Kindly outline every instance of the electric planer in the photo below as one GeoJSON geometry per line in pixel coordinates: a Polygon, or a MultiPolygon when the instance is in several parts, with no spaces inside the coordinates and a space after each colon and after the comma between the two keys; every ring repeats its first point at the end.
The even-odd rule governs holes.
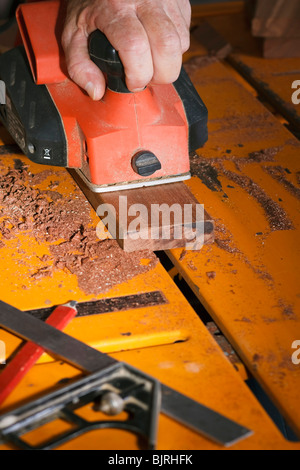
{"type": "Polygon", "coordinates": [[[177,81],[169,85],[149,85],[142,91],[132,94],[126,87],[123,67],[117,52],[101,32],[97,30],[89,36],[89,56],[107,77],[107,87],[104,97],[96,103],[78,86],[68,78],[60,42],[62,24],[59,1],[23,4],[17,9],[17,19],[23,42],[22,46],[17,47],[0,56],[0,118],[14,139],[28,158],[36,163],[74,168],[94,192],[106,192],[181,181],[190,178],[189,153],[202,146],[207,141],[207,109],[183,68],[177,81]]]}

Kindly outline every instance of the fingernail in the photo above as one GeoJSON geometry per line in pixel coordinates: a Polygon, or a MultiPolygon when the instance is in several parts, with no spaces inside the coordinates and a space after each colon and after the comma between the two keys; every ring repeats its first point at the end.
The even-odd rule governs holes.
{"type": "Polygon", "coordinates": [[[85,85],[85,89],[89,96],[94,100],[98,99],[97,98],[97,90],[93,83],[92,82],[88,82],[86,86],[85,85]]]}
{"type": "Polygon", "coordinates": [[[142,88],[137,88],[132,90],[133,93],[140,92],[144,90],[146,88],[144,87],[142,88]]]}

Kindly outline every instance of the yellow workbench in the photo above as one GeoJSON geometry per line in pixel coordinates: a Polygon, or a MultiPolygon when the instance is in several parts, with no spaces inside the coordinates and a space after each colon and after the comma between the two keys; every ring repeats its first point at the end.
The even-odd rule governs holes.
{"type": "Polygon", "coordinates": [[[223,332],[250,372],[259,382],[298,435],[300,435],[300,410],[298,394],[300,382],[300,365],[292,362],[294,350],[293,343],[300,339],[298,266],[299,262],[299,169],[299,141],[286,129],[289,122],[296,126],[300,109],[291,101],[292,91],[291,84],[300,69],[300,59],[262,59],[257,52],[241,11],[228,15],[210,16],[205,19],[236,48],[222,63],[214,58],[205,56],[206,50],[193,39],[186,66],[200,94],[205,98],[209,113],[209,141],[192,159],[195,177],[188,184],[198,199],[204,201],[205,208],[216,222],[216,238],[213,246],[206,246],[199,252],[182,253],[182,250],[173,250],[168,253],[176,267],[223,332]],[[288,111],[283,118],[280,113],[284,108],[290,112],[290,121],[288,111]],[[239,74],[241,70],[255,90],[239,74]]]}

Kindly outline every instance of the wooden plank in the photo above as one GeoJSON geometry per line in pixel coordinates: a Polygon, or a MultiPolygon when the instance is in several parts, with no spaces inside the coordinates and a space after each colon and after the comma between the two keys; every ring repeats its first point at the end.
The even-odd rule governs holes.
{"type": "MultiPolygon", "coordinates": [[[[199,249],[205,244],[213,242],[214,232],[214,222],[183,182],[166,184],[150,187],[107,193],[93,193],[74,170],[69,171],[93,207],[100,217],[99,206],[107,203],[115,210],[109,210],[113,219],[108,228],[112,227],[111,235],[116,239],[123,250],[129,252],[147,249],[148,250],[155,251],[179,247],[185,247],[193,249],[199,249]],[[186,205],[190,205],[192,218],[190,223],[185,224],[186,205]],[[166,217],[158,215],[158,206],[163,210],[165,205],[166,217]],[[172,212],[174,208],[176,214],[172,212]]],[[[102,213],[102,219],[106,221],[107,213],[102,213]]]]}

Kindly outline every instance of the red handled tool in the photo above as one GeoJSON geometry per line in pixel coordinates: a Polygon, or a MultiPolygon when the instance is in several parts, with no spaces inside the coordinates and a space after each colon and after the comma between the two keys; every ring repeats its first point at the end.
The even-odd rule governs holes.
{"type": "MultiPolygon", "coordinates": [[[[13,358],[7,365],[1,373],[0,376],[0,406],[17,385],[30,369],[37,361],[44,352],[45,349],[32,342],[28,341],[13,358]]],[[[72,319],[76,316],[77,310],[75,306],[76,302],[72,301],[68,303],[57,307],[51,314],[46,321],[46,323],[60,330],[64,329],[72,319]]]]}

